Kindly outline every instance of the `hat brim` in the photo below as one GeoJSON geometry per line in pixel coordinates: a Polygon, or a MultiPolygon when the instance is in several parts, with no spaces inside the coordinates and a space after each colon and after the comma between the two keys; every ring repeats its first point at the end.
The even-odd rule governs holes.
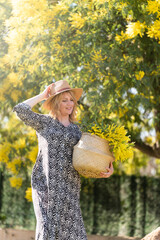
{"type": "Polygon", "coordinates": [[[43,107],[46,109],[50,110],[48,106],[49,103],[54,97],[63,92],[70,91],[72,91],[73,92],[75,97],[77,101],[79,100],[83,92],[83,89],[81,88],[73,88],[72,90],[72,88],[68,90],[63,90],[55,94],[50,96],[43,104],[43,107]]]}

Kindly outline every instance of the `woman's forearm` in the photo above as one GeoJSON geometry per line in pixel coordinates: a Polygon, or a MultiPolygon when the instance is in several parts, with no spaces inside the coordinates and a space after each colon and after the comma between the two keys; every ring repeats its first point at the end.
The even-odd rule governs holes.
{"type": "Polygon", "coordinates": [[[22,102],[28,104],[31,108],[35,105],[43,100],[44,100],[43,94],[38,94],[40,95],[37,95],[22,102]]]}

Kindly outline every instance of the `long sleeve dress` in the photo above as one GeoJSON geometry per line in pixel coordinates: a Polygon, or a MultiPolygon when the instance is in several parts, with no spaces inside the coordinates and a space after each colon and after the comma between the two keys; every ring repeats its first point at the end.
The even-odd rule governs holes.
{"type": "Polygon", "coordinates": [[[37,240],[87,240],[87,237],[81,212],[79,198],[80,200],[80,188],[81,186],[80,177],[77,171],[73,168],[72,159],[73,147],[79,140],[82,134],[79,128],[76,124],[72,123],[66,128],[62,123],[48,115],[35,113],[27,103],[18,103],[12,110],[16,111],[17,115],[25,124],[30,126],[35,129],[38,140],[38,153],[36,161],[32,171],[31,180],[33,205],[37,222],[35,238],[37,240]]]}

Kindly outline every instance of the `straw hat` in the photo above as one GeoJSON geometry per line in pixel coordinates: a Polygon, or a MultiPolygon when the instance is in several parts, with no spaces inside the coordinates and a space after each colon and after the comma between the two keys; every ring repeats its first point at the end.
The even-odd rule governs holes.
{"type": "Polygon", "coordinates": [[[110,162],[114,162],[114,157],[110,151],[108,141],[100,137],[95,135],[91,135],[91,133],[82,133],[82,136],[78,143],[74,146],[73,155],[73,165],[74,167],[82,176],[90,178],[102,178],[102,176],[100,176],[100,172],[107,172],[106,167],[109,167],[110,162]]]}
{"type": "Polygon", "coordinates": [[[53,84],[52,85],[50,89],[50,95],[48,99],[43,103],[43,107],[47,109],[49,108],[47,106],[50,101],[57,95],[63,92],[70,90],[74,93],[76,100],[78,101],[82,94],[83,90],[82,88],[71,88],[69,84],[66,80],[60,80],[58,81],[53,84]]]}

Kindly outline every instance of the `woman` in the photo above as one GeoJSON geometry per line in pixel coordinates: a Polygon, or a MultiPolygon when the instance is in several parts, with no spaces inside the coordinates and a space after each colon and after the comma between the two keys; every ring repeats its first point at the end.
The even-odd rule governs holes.
{"type": "MultiPolygon", "coordinates": [[[[35,165],[34,165],[31,177],[32,193],[33,204],[37,222],[35,240],[52,240],[56,239],[61,240],[86,240],[87,238],[82,216],[79,202],[80,194],[80,177],[78,173],[72,166],[72,154],[74,145],[76,145],[81,137],[81,132],[78,126],[74,123],[77,103],[83,91],[81,88],[71,88],[67,81],[61,80],[50,85],[40,94],[23,102],[16,105],[13,110],[24,123],[35,129],[38,139],[39,150],[35,165]],[[34,113],[31,109],[33,106],[45,99],[44,108],[50,110],[50,115],[34,113]]],[[[109,177],[113,172],[113,167],[112,165],[106,170],[109,172],[102,173],[102,177],[109,177]]]]}

